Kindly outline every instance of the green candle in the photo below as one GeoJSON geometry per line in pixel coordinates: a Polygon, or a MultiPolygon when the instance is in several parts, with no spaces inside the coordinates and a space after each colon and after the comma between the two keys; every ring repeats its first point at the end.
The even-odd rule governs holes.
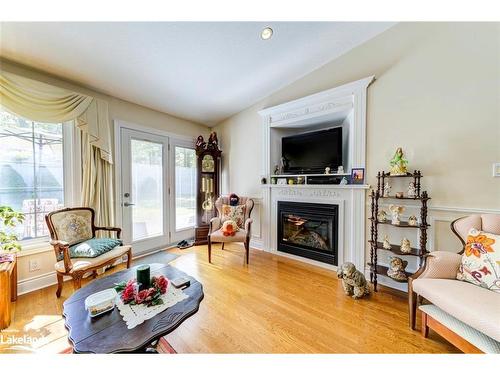
{"type": "Polygon", "coordinates": [[[137,268],[137,282],[140,284],[139,289],[142,290],[150,287],[150,266],[148,265],[142,265],[137,268]]]}

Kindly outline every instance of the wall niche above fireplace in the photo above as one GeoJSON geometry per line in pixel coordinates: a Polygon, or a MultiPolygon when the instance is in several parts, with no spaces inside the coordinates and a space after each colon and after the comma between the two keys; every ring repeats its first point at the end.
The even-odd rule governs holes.
{"type": "MultiPolygon", "coordinates": [[[[261,246],[264,250],[326,268],[335,270],[337,265],[347,261],[353,262],[358,269],[363,270],[365,266],[365,205],[366,199],[365,192],[369,185],[342,185],[325,182],[316,184],[291,184],[291,175],[275,175],[274,168],[282,156],[282,138],[289,136],[336,127],[342,127],[342,161],[345,173],[350,173],[352,168],[365,168],[366,144],[366,108],[367,88],[375,79],[371,76],[363,79],[259,111],[262,119],[263,138],[264,142],[262,172],[261,176],[271,183],[262,185],[261,224],[262,241],[261,246]],[[322,238],[328,245],[328,251],[316,246],[298,248],[296,243],[290,239],[290,234],[283,240],[283,232],[278,233],[278,202],[297,202],[303,208],[306,203],[338,206],[337,219],[329,224],[333,232],[324,234],[322,238]],[[287,182],[288,184],[273,184],[271,177],[287,182]]],[[[305,174],[305,181],[312,175],[305,174]]]]}
{"type": "Polygon", "coordinates": [[[300,256],[333,265],[338,265],[338,205],[295,202],[283,201],[278,201],[278,208],[277,222],[278,234],[278,251],[300,256]]]}

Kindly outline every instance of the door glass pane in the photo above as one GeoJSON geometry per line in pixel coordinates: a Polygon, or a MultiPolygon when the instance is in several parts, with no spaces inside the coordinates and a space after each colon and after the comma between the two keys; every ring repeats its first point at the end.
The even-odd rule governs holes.
{"type": "Polygon", "coordinates": [[[196,197],[196,159],[195,150],[188,148],[176,146],[175,149],[175,195],[176,230],[179,230],[194,227],[195,223],[196,205],[195,199],[196,197]]]}
{"type": "Polygon", "coordinates": [[[148,141],[131,139],[131,158],[132,164],[131,168],[132,190],[130,203],[136,204],[131,206],[133,227],[133,241],[141,239],[163,235],[163,212],[164,208],[163,195],[163,145],[161,144],[148,141]]]}

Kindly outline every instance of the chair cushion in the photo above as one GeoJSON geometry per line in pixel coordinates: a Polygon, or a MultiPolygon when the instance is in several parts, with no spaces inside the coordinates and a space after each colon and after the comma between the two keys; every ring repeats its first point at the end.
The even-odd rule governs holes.
{"type": "Polygon", "coordinates": [[[423,297],[447,313],[460,320],[466,324],[492,338],[500,342],[500,294],[491,291],[463,281],[447,279],[438,279],[418,278],[412,282],[414,292],[423,297]]]}
{"type": "Polygon", "coordinates": [[[460,336],[478,348],[485,353],[500,354],[500,342],[493,339],[476,330],[468,325],[448,314],[434,305],[429,304],[420,306],[419,309],[438,321],[446,327],[460,336]]]}
{"type": "Polygon", "coordinates": [[[243,228],[244,226],[246,206],[245,205],[229,206],[231,205],[222,204],[221,222],[223,223],[230,220],[235,222],[239,228],[243,228]]]}
{"type": "Polygon", "coordinates": [[[500,236],[471,228],[468,234],[464,252],[461,261],[460,267],[457,274],[457,279],[469,282],[495,292],[500,293],[500,236]]]}
{"type": "MultiPolygon", "coordinates": [[[[118,246],[102,255],[98,257],[92,258],[78,258],[72,259],[73,269],[72,267],[72,272],[75,271],[88,269],[105,263],[110,260],[124,255],[128,252],[131,247],[129,246],[118,246]]],[[[55,270],[61,272],[65,272],[64,263],[63,259],[55,264],[55,270]]]]}
{"type": "Polygon", "coordinates": [[[211,241],[218,242],[245,242],[247,234],[246,230],[241,229],[236,232],[234,236],[224,236],[221,229],[220,229],[210,234],[211,241]]]}
{"type": "MultiPolygon", "coordinates": [[[[93,238],[77,244],[70,246],[69,250],[70,258],[94,258],[99,256],[109,251],[118,246],[124,245],[123,244],[122,240],[118,239],[108,238],[93,238]]],[[[57,259],[58,261],[63,259],[63,255],[61,253],[57,259]]]]}

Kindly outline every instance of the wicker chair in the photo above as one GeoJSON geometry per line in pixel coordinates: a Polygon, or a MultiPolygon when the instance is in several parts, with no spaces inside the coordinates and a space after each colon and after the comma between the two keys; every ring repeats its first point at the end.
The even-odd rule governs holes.
{"type": "Polygon", "coordinates": [[[70,246],[76,245],[82,242],[95,238],[96,231],[102,230],[116,232],[118,240],[122,229],[113,227],[99,227],[95,225],[95,213],[92,208],[82,207],[77,208],[67,208],[51,212],[45,216],[45,218],[51,237],[51,244],[54,248],[56,258],[61,259],[55,265],[58,284],[56,295],[59,298],[61,294],[63,285],[63,276],[70,276],[73,280],[75,290],[81,288],[81,281],[86,274],[92,273],[93,277],[97,277],[97,270],[113,263],[127,255],[127,268],[130,267],[132,253],[131,246],[116,246],[111,250],[94,258],[70,258],[70,246]]]}
{"type": "Polygon", "coordinates": [[[249,244],[251,236],[251,225],[254,220],[250,218],[252,210],[254,206],[254,201],[247,197],[240,197],[238,205],[245,205],[244,222],[244,228],[239,230],[234,236],[224,236],[221,231],[222,223],[221,219],[222,217],[222,209],[223,205],[229,205],[229,196],[221,196],[216,200],[215,204],[218,214],[218,216],[211,219],[209,227],[208,240],[208,259],[211,264],[211,248],[212,242],[221,242],[223,250],[225,242],[242,242],[244,245],[246,253],[245,260],[247,265],[249,262],[249,244]]]}

